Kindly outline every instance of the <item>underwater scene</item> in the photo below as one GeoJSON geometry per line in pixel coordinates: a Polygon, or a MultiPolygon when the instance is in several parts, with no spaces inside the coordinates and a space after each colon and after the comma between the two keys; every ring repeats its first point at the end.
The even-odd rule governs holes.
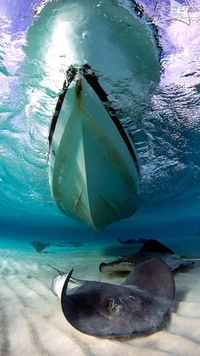
{"type": "Polygon", "coordinates": [[[0,275],[1,285],[0,300],[0,356],[60,356],[64,355],[85,356],[126,356],[200,355],[200,36],[200,4],[199,0],[47,0],[0,0],[0,153],[0,219],[1,223],[0,246],[0,275]]]}

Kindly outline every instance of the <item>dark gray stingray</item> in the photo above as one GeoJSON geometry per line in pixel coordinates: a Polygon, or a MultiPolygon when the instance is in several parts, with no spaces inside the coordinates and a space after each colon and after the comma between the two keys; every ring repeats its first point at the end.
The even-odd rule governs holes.
{"type": "Polygon", "coordinates": [[[53,246],[64,247],[63,245],[50,243],[43,242],[37,241],[33,240],[35,241],[31,241],[29,244],[39,253],[46,249],[48,247],[53,246]]]}
{"type": "Polygon", "coordinates": [[[86,334],[104,338],[120,338],[152,333],[162,327],[166,317],[170,315],[175,289],[173,274],[167,265],[159,259],[156,258],[142,263],[134,268],[125,281],[121,285],[117,285],[93,281],[83,281],[79,286],[68,291],[67,289],[73,270],[68,275],[65,281],[61,295],[61,302],[63,313],[70,324],[78,330],[86,334]]]}
{"type": "MultiPolygon", "coordinates": [[[[117,260],[107,263],[101,263],[99,267],[100,272],[127,272],[132,270],[132,268],[140,263],[150,259],[154,257],[158,257],[166,263],[172,271],[173,271],[181,267],[186,267],[194,264],[194,261],[188,261],[193,258],[192,256],[180,256],[176,254],[171,250],[156,240],[148,239],[143,245],[138,252],[130,255],[121,257],[117,260]]],[[[195,255],[194,259],[199,259],[195,255]]]]}

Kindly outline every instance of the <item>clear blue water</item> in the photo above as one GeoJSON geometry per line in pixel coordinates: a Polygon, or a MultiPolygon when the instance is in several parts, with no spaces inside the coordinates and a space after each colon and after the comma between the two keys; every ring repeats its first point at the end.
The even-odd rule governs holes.
{"type": "MultiPolygon", "coordinates": [[[[42,61],[38,48],[42,43],[42,36],[51,23],[52,13],[63,1],[54,1],[45,5],[43,10],[34,17],[32,15],[38,1],[23,1],[13,2],[6,0],[1,0],[0,11],[1,46],[0,51],[0,133],[0,151],[1,155],[0,166],[0,214],[2,239],[6,237],[28,241],[32,239],[57,241],[64,237],[77,237],[81,240],[98,240],[113,241],[118,236],[130,238],[151,237],[162,239],[169,237],[194,236],[200,228],[200,94],[199,58],[200,50],[199,38],[200,24],[200,8],[197,1],[176,1],[181,7],[173,7],[170,1],[155,1],[141,0],[140,3],[156,26],[160,45],[162,49],[161,60],[161,77],[157,83],[142,83],[139,92],[133,94],[127,88],[126,81],[121,83],[119,88],[120,94],[123,99],[120,109],[124,111],[124,124],[132,134],[138,151],[141,167],[141,192],[139,208],[136,214],[129,219],[110,226],[100,233],[94,232],[84,225],[62,215],[53,202],[48,181],[48,169],[47,144],[48,132],[58,95],[63,83],[65,58],[59,55],[59,64],[55,61],[46,66],[42,61]],[[43,23],[40,16],[45,12],[47,22],[43,23]]],[[[144,16],[140,22],[149,23],[148,31],[155,35],[148,16],[144,16]]],[[[120,0],[122,6],[130,6],[130,1],[120,0]]],[[[117,92],[113,100],[117,107],[119,98],[117,92]]],[[[142,52],[145,57],[145,44],[142,52]]]]}

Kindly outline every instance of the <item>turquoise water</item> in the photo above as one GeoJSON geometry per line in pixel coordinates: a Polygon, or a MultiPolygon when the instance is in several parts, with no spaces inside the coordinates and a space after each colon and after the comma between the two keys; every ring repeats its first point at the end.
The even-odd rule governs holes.
{"type": "MultiPolygon", "coordinates": [[[[198,41],[200,10],[185,12],[183,22],[180,18],[180,13],[176,8],[170,16],[169,2],[163,2],[164,8],[149,5],[148,1],[141,1],[144,8],[154,20],[154,27],[146,15],[140,19],[129,10],[130,16],[135,16],[137,26],[142,26],[141,37],[138,46],[134,47],[145,65],[141,70],[140,61],[135,62],[135,77],[131,83],[119,76],[117,91],[114,80],[104,80],[106,88],[109,88],[113,104],[122,114],[122,121],[131,133],[138,152],[141,168],[141,190],[139,208],[136,214],[129,219],[113,225],[100,233],[95,232],[82,224],[63,215],[54,204],[49,187],[47,145],[48,132],[58,95],[62,87],[67,60],[62,47],[48,47],[47,41],[53,30],[56,17],[65,5],[63,1],[54,1],[47,3],[34,19],[30,14],[30,10],[36,2],[27,2],[21,13],[20,7],[24,6],[23,2],[18,2],[18,11],[8,11],[8,2],[4,1],[1,4],[1,31],[0,76],[1,80],[0,95],[0,127],[1,133],[0,190],[1,200],[0,205],[1,233],[2,239],[7,238],[26,241],[33,239],[52,241],[58,241],[64,237],[68,237],[85,241],[114,241],[118,236],[130,238],[149,237],[164,239],[168,237],[195,236],[200,227],[199,217],[200,213],[200,136],[199,121],[200,116],[199,45],[198,41]],[[144,42],[146,30],[153,42],[144,42]],[[154,39],[157,33],[160,46],[154,39]],[[55,52],[47,52],[53,48],[57,48],[55,52]],[[160,47],[162,49],[160,62],[160,47]]],[[[83,38],[91,35],[93,29],[86,26],[83,38]]],[[[119,1],[121,5],[130,8],[130,1],[119,1]]],[[[105,48],[101,42],[101,52],[105,48]]],[[[125,9],[121,7],[122,15],[125,9]]],[[[99,50],[99,44],[94,46],[99,50]]]]}
{"type": "Polygon", "coordinates": [[[156,238],[179,255],[200,255],[200,124],[199,36],[200,24],[200,9],[197,0],[165,0],[159,1],[143,0],[136,6],[132,0],[54,0],[50,1],[30,0],[0,0],[0,176],[0,263],[1,291],[0,322],[1,328],[0,355],[90,355],[94,356],[107,355],[199,355],[199,328],[200,318],[199,298],[200,290],[199,281],[200,261],[196,260],[192,267],[175,273],[176,293],[170,323],[164,329],[149,336],[120,341],[95,338],[80,333],[67,322],[63,315],[59,301],[51,291],[51,282],[56,272],[47,265],[55,266],[67,272],[74,268],[74,277],[118,284],[124,282],[124,276],[99,272],[99,264],[116,260],[120,256],[137,252],[141,245],[120,245],[116,239],[156,238]],[[131,135],[139,156],[141,189],[138,211],[130,218],[111,225],[101,232],[96,232],[87,226],[62,214],[54,203],[49,186],[48,145],[49,129],[57,100],[62,88],[66,70],[72,58],[78,66],[80,59],[87,59],[93,68],[99,68],[98,76],[122,122],[131,135]],[[66,243],[65,247],[51,246],[38,254],[29,242],[37,240],[55,244],[66,243]],[[95,31],[98,18],[103,24],[100,31],[95,31]],[[79,247],[72,246],[71,241],[79,242],[79,247]],[[79,55],[73,58],[74,47],[79,55]],[[104,41],[104,33],[108,35],[109,41],[104,41]]]}

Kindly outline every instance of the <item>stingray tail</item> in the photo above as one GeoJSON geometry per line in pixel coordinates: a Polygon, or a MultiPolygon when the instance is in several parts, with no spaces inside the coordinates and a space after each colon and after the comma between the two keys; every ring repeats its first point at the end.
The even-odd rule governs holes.
{"type": "Polygon", "coordinates": [[[65,245],[61,244],[56,244],[52,243],[49,245],[53,246],[62,247],[67,247],[65,245]]]}
{"type": "MultiPolygon", "coordinates": [[[[70,278],[70,282],[72,282],[76,284],[81,285],[83,281],[79,279],[72,277],[70,278]]],[[[55,270],[61,275],[65,275],[66,273],[49,264],[47,263],[48,266],[55,270]]]]}
{"type": "Polygon", "coordinates": [[[47,263],[48,266],[57,271],[60,275],[64,275],[66,273],[62,271],[51,265],[47,263]]]}

